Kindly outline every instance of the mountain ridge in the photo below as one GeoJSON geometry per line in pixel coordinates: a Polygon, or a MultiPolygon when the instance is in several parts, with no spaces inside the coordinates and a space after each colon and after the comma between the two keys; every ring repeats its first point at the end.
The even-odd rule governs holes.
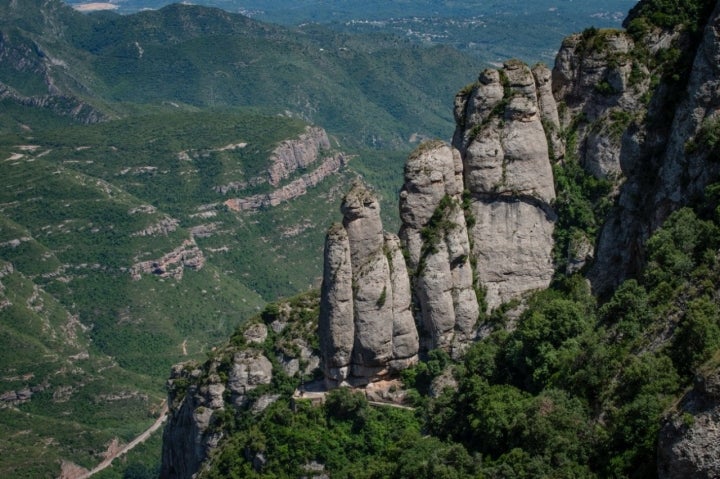
{"type": "Polygon", "coordinates": [[[108,14],[82,14],[55,0],[52,7],[37,8],[48,18],[38,15],[29,19],[25,31],[15,18],[22,17],[13,1],[5,4],[6,20],[2,23],[5,55],[21,47],[10,41],[17,36],[18,45],[29,44],[31,59],[44,68],[34,73],[19,65],[10,74],[23,76],[5,86],[11,91],[32,80],[41,90],[35,99],[12,94],[7,97],[21,102],[42,105],[47,94],[59,104],[55,111],[89,121],[126,115],[122,102],[158,103],[172,102],[200,107],[221,107],[254,106],[302,118],[312,123],[327,125],[332,133],[341,136],[344,144],[368,147],[407,148],[412,135],[423,137],[441,136],[451,128],[451,118],[441,106],[439,97],[453,95],[450,65],[460,65],[470,73],[475,61],[448,47],[421,47],[392,36],[352,36],[311,25],[296,30],[264,23],[218,9],[177,4],[127,16],[108,14]],[[74,108],[93,106],[94,115],[79,116],[74,108]],[[418,114],[418,102],[422,102],[425,113],[418,114]],[[363,115],[345,113],[359,109],[363,115]],[[203,54],[207,51],[216,51],[211,57],[203,54]]]}

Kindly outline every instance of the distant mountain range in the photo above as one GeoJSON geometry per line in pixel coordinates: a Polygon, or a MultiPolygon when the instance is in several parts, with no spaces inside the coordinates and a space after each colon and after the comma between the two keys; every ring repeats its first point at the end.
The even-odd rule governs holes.
{"type": "MultiPolygon", "coordinates": [[[[492,1],[410,1],[306,0],[298,1],[276,0],[200,0],[192,4],[217,7],[227,11],[241,13],[260,20],[287,25],[299,25],[309,23],[322,24],[338,31],[374,33],[391,33],[418,43],[451,45],[488,63],[501,62],[508,58],[519,58],[529,63],[540,61],[551,63],[563,37],[588,26],[600,28],[617,26],[636,2],[632,0],[613,0],[600,3],[586,0],[492,1]]],[[[96,8],[111,9],[119,13],[131,13],[147,9],[157,9],[171,2],[164,0],[128,0],[120,2],[83,2],[74,0],[67,3],[84,10],[96,8]]]]}

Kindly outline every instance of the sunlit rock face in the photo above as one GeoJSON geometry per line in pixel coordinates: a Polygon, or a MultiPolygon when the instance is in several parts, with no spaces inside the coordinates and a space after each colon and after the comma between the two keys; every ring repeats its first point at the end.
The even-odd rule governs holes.
{"type": "Polygon", "coordinates": [[[383,231],[378,200],[362,185],[357,182],[346,195],[342,204],[343,222],[330,227],[326,238],[319,332],[325,377],[328,385],[351,384],[363,384],[383,378],[416,362],[419,347],[418,336],[411,310],[410,282],[398,238],[383,231]]]}
{"type": "Polygon", "coordinates": [[[482,72],[476,83],[457,95],[455,102],[455,117],[457,126],[452,145],[459,151],[464,171],[464,185],[468,214],[474,224],[468,229],[472,253],[480,286],[485,289],[486,308],[492,309],[509,300],[548,286],[554,271],[552,258],[553,234],[556,217],[551,205],[555,198],[550,152],[557,156],[565,152],[557,133],[559,126],[558,110],[550,89],[550,74],[547,68],[539,66],[532,71],[520,61],[508,61],[501,70],[489,69],[482,72]]]}
{"type": "Polygon", "coordinates": [[[407,252],[409,267],[412,272],[420,325],[423,331],[424,349],[440,348],[453,352],[460,352],[474,337],[479,310],[470,258],[471,250],[463,205],[463,168],[459,153],[451,147],[441,142],[431,142],[422,146],[408,158],[405,168],[405,181],[400,194],[400,211],[402,223],[400,236],[407,252]]]}

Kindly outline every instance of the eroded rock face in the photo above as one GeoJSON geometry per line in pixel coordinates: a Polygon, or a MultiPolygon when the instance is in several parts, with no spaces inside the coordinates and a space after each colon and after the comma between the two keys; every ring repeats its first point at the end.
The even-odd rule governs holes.
{"type": "Polygon", "coordinates": [[[548,285],[554,270],[552,259],[553,233],[556,216],[550,205],[555,198],[550,152],[557,156],[565,152],[556,130],[560,124],[556,104],[549,92],[549,73],[545,67],[536,67],[534,72],[519,61],[510,61],[500,70],[487,70],[481,73],[476,84],[456,97],[455,106],[456,129],[452,145],[460,151],[464,168],[464,185],[469,194],[469,211],[475,221],[469,232],[479,281],[486,290],[487,308],[492,309],[504,302],[548,285]]]}
{"type": "Polygon", "coordinates": [[[225,388],[217,374],[210,375],[204,385],[193,384],[194,380],[203,376],[204,372],[198,368],[186,368],[181,365],[177,365],[172,368],[169,384],[181,389],[171,389],[177,393],[169,395],[170,415],[167,425],[163,433],[163,445],[161,478],[190,478],[199,470],[200,466],[211,450],[216,447],[223,436],[222,431],[213,431],[210,427],[213,413],[224,409],[223,395],[225,388]],[[187,390],[183,389],[187,384],[187,390]]]}
{"type": "Polygon", "coordinates": [[[409,280],[397,237],[383,232],[377,199],[359,182],[346,195],[342,205],[343,223],[331,226],[326,238],[324,276],[322,289],[319,333],[325,376],[329,386],[345,383],[360,384],[381,378],[394,370],[403,368],[417,361],[418,340],[410,308],[409,280]]]}
{"type": "Polygon", "coordinates": [[[297,169],[306,168],[318,159],[321,151],[326,150],[330,148],[330,143],[327,134],[323,128],[308,126],[305,131],[296,139],[283,141],[273,152],[270,159],[270,167],[268,168],[269,182],[272,186],[278,186],[283,179],[287,178],[294,173],[297,169]]]}
{"type": "Polygon", "coordinates": [[[696,53],[684,100],[678,107],[674,116],[662,167],[659,173],[662,186],[654,197],[655,209],[659,212],[655,222],[662,221],[669,212],[687,203],[689,199],[702,196],[706,186],[720,176],[720,166],[714,157],[718,154],[700,138],[701,130],[717,121],[720,116],[720,27],[720,5],[717,5],[705,29],[703,39],[696,53]],[[697,145],[694,149],[689,147],[692,141],[697,145]]]}
{"type": "Polygon", "coordinates": [[[685,478],[692,479],[706,479],[720,477],[720,369],[715,372],[699,378],[694,388],[681,401],[677,412],[667,419],[659,434],[658,457],[658,478],[663,479],[685,478]]]}
{"type": "Polygon", "coordinates": [[[419,337],[412,311],[412,297],[408,273],[401,247],[400,239],[395,234],[385,233],[384,239],[385,243],[384,247],[390,270],[390,280],[392,288],[392,310],[393,314],[392,345],[392,359],[389,364],[391,370],[396,371],[404,369],[414,364],[417,359],[419,337]]]}
{"type": "Polygon", "coordinates": [[[706,186],[720,177],[720,164],[711,159],[716,153],[702,142],[700,133],[705,125],[711,125],[720,112],[720,94],[718,90],[720,35],[716,26],[720,17],[717,7],[710,18],[699,46],[695,49],[692,42],[679,30],[650,32],[642,41],[642,46],[652,53],[671,47],[694,59],[693,68],[682,74],[688,77],[686,91],[679,91],[676,84],[653,86],[646,66],[630,60],[625,53],[633,48],[632,40],[623,32],[609,32],[589,44],[578,34],[563,43],[553,75],[553,88],[557,99],[568,106],[566,118],[560,118],[566,127],[576,118],[583,118],[577,128],[577,155],[582,165],[594,175],[615,178],[617,197],[616,206],[607,217],[596,243],[595,261],[588,274],[596,294],[606,294],[624,280],[637,274],[644,264],[644,243],[673,211],[702,196],[706,186]],[[599,92],[595,83],[603,86],[599,92]]]}
{"type": "Polygon", "coordinates": [[[323,358],[323,368],[326,378],[341,382],[348,378],[354,341],[354,309],[352,285],[352,265],[350,259],[350,249],[347,231],[339,224],[335,224],[329,230],[326,237],[324,259],[324,274],[322,286],[319,325],[320,344],[323,358]]]}
{"type": "Polygon", "coordinates": [[[228,208],[234,211],[251,211],[263,208],[277,206],[285,202],[290,201],[307,193],[308,189],[318,185],[326,178],[337,172],[347,164],[348,157],[339,153],[322,160],[318,166],[312,171],[281,187],[275,189],[268,193],[228,199],[224,203],[228,208]]]}
{"type": "Polygon", "coordinates": [[[522,201],[512,198],[491,199],[481,198],[472,203],[472,213],[477,221],[470,234],[475,238],[476,246],[473,252],[477,259],[478,276],[482,285],[486,290],[486,300],[489,308],[493,308],[509,300],[518,298],[527,292],[544,288],[549,285],[554,269],[551,255],[553,246],[552,236],[555,222],[555,217],[551,210],[535,203],[522,201]]]}
{"type": "MultiPolygon", "coordinates": [[[[251,321],[238,331],[232,343],[213,350],[210,358],[202,364],[192,361],[174,366],[167,384],[169,413],[163,436],[162,463],[160,477],[164,479],[190,479],[196,476],[203,463],[219,445],[224,436],[223,421],[240,411],[248,411],[252,414],[260,414],[280,397],[276,394],[249,394],[260,386],[271,384],[273,378],[280,370],[273,371],[273,364],[267,354],[270,329],[265,322],[251,321]]],[[[315,323],[299,312],[317,308],[318,301],[317,296],[307,296],[292,307],[290,302],[279,304],[274,313],[273,324],[281,320],[287,327],[282,331],[273,331],[276,336],[271,351],[277,360],[276,364],[290,377],[311,377],[316,374],[319,361],[318,351],[309,344],[308,331],[315,332],[315,323]]]]}
{"type": "Polygon", "coordinates": [[[272,379],[272,363],[260,351],[251,349],[239,352],[234,355],[232,363],[232,367],[228,375],[227,387],[231,393],[231,401],[237,406],[244,406],[247,394],[258,386],[264,384],[269,384],[272,379]]]}
{"type": "Polygon", "coordinates": [[[474,336],[479,310],[470,263],[471,248],[462,205],[462,163],[457,151],[439,141],[423,145],[408,158],[405,169],[405,182],[400,195],[400,206],[402,225],[400,235],[408,252],[408,265],[414,273],[414,288],[419,307],[420,322],[426,334],[425,349],[442,348],[449,351],[460,351],[474,336]]]}
{"type": "Polygon", "coordinates": [[[137,280],[141,279],[142,274],[154,274],[164,278],[173,278],[177,280],[182,280],[185,268],[196,270],[202,269],[205,264],[205,258],[203,253],[197,245],[193,237],[186,240],[178,247],[158,259],[140,262],[133,265],[130,270],[133,280],[137,280]]]}
{"type": "Polygon", "coordinates": [[[549,143],[551,160],[556,160],[564,157],[565,153],[565,144],[560,135],[561,125],[558,109],[552,89],[552,72],[549,68],[542,64],[538,64],[532,68],[532,72],[535,82],[537,94],[537,99],[543,126],[549,143]]]}

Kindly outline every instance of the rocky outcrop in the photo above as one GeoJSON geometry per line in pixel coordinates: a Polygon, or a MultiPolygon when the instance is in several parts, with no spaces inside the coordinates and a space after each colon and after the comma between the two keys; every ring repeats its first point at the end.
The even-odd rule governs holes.
{"type": "Polygon", "coordinates": [[[174,366],[168,383],[170,411],[169,421],[163,436],[163,452],[161,478],[191,478],[199,469],[201,464],[208,456],[211,450],[217,447],[224,435],[221,422],[225,409],[230,407],[241,408],[248,404],[248,394],[258,386],[270,384],[273,376],[271,362],[258,350],[248,349],[234,353],[228,365],[216,360],[202,367],[192,364],[174,366]],[[227,377],[226,381],[221,377],[220,371],[227,377]]]}
{"type": "Polygon", "coordinates": [[[323,160],[317,168],[311,172],[306,174],[282,187],[275,189],[269,193],[254,195],[246,197],[228,199],[224,203],[230,210],[237,211],[250,211],[268,207],[273,207],[306,194],[308,189],[316,186],[326,178],[332,174],[337,172],[347,164],[348,157],[341,153],[339,153],[323,160]]]}
{"type": "Polygon", "coordinates": [[[678,411],[668,418],[659,433],[658,456],[658,478],[663,479],[685,478],[690,479],[705,479],[720,477],[720,368],[704,376],[699,376],[692,391],[685,395],[678,406],[678,411]]]}
{"type": "Polygon", "coordinates": [[[228,374],[227,386],[230,392],[230,401],[236,406],[241,407],[245,405],[247,400],[247,394],[260,384],[269,384],[272,379],[272,364],[269,359],[262,355],[261,351],[249,349],[234,354],[233,359],[232,366],[228,374]]]}
{"type": "Polygon", "coordinates": [[[547,286],[554,271],[552,259],[553,233],[556,217],[551,205],[555,197],[548,136],[557,155],[563,152],[562,143],[553,131],[557,129],[557,107],[548,92],[548,72],[542,67],[537,67],[534,74],[527,66],[517,61],[508,61],[501,70],[488,69],[481,73],[476,84],[458,94],[455,101],[455,117],[457,125],[452,144],[460,152],[464,169],[464,186],[468,193],[468,210],[475,223],[469,230],[478,281],[486,291],[487,308],[491,309],[508,300],[547,286]],[[550,134],[546,135],[545,123],[550,134]]]}
{"type": "MultiPolygon", "coordinates": [[[[345,167],[350,157],[342,153],[334,153],[330,151],[331,145],[326,131],[319,127],[309,126],[296,138],[283,141],[269,155],[267,168],[259,175],[239,181],[232,181],[212,188],[217,192],[223,195],[269,184],[271,188],[269,192],[227,199],[223,204],[229,209],[236,212],[253,211],[276,206],[304,195],[312,188],[318,185],[330,176],[345,167]],[[293,176],[297,177],[293,180],[283,183],[293,176]],[[298,177],[298,172],[306,172],[298,177]]],[[[191,161],[213,152],[247,148],[247,143],[240,142],[209,150],[186,150],[179,153],[178,158],[182,161],[191,161]]]]}
{"type": "Polygon", "coordinates": [[[165,278],[169,277],[177,280],[181,280],[183,276],[185,268],[196,270],[202,269],[205,264],[205,258],[203,253],[192,238],[184,241],[179,247],[157,259],[139,262],[135,264],[131,267],[130,272],[134,280],[139,280],[142,274],[153,274],[165,278]]]}
{"type": "Polygon", "coordinates": [[[131,234],[130,236],[135,237],[155,236],[160,235],[166,236],[170,233],[176,230],[180,223],[177,219],[165,216],[156,223],[148,226],[144,229],[131,234]]]}
{"type": "Polygon", "coordinates": [[[29,402],[34,394],[40,393],[44,391],[48,388],[48,384],[39,384],[31,386],[26,386],[21,389],[7,391],[0,393],[0,409],[10,407],[14,407],[29,402]]]}
{"type": "Polygon", "coordinates": [[[296,171],[302,168],[306,168],[316,161],[320,156],[321,151],[330,149],[330,142],[326,132],[323,128],[308,126],[303,134],[299,135],[297,139],[288,140],[281,142],[279,146],[275,148],[270,158],[270,165],[268,169],[269,183],[273,186],[277,187],[283,179],[290,177],[296,171]]]}
{"type": "Polygon", "coordinates": [[[641,118],[647,107],[643,99],[649,87],[650,76],[646,67],[637,62],[633,62],[631,54],[635,47],[633,39],[625,31],[613,30],[596,31],[591,29],[583,33],[570,36],[565,39],[557,56],[555,67],[552,73],[552,89],[556,98],[564,106],[561,124],[564,129],[575,127],[576,140],[571,146],[571,158],[578,158],[585,169],[598,178],[616,177],[622,174],[621,155],[623,151],[623,135],[630,122],[636,118],[641,118]]]}
{"type": "Polygon", "coordinates": [[[308,294],[268,308],[259,319],[251,321],[239,330],[228,345],[213,350],[205,363],[190,362],[174,366],[167,384],[169,415],[163,436],[162,463],[160,477],[164,479],[190,479],[199,471],[205,461],[226,435],[226,420],[239,414],[260,414],[280,397],[276,392],[258,394],[258,387],[267,388],[277,375],[297,378],[302,377],[308,378],[316,374],[319,361],[318,351],[311,346],[310,336],[316,333],[316,320],[308,319],[307,310],[318,312],[318,294],[308,294]]]}
{"type": "Polygon", "coordinates": [[[462,203],[463,184],[462,177],[463,168],[459,153],[440,141],[425,144],[408,158],[405,168],[405,182],[400,194],[400,208],[402,224],[400,236],[408,253],[408,265],[413,272],[414,289],[419,308],[420,323],[426,333],[425,349],[441,348],[447,350],[460,349],[474,337],[479,311],[470,259],[471,250],[462,203]]]}
{"type": "Polygon", "coordinates": [[[668,141],[659,175],[660,187],[653,198],[654,208],[658,213],[653,226],[658,225],[672,211],[694,199],[702,197],[706,186],[720,177],[720,165],[716,160],[717,150],[708,142],[706,134],[717,129],[720,122],[720,54],[720,4],[718,4],[712,14],[705,29],[703,38],[696,52],[685,94],[674,115],[668,141]]]}
{"type": "Polygon", "coordinates": [[[169,418],[163,434],[162,468],[160,478],[191,478],[199,470],[200,466],[211,450],[217,446],[223,435],[220,430],[214,431],[211,427],[213,412],[225,410],[223,395],[225,388],[216,372],[207,384],[194,384],[206,373],[200,368],[189,364],[173,366],[168,384],[169,394],[169,418]]]}
{"type": "MultiPolygon", "coordinates": [[[[654,53],[673,45],[692,55],[696,53],[681,33],[652,31],[642,40],[622,32],[589,30],[564,41],[553,72],[541,65],[532,68],[513,60],[501,68],[482,71],[477,82],[461,92],[455,100],[456,129],[451,147],[441,142],[426,142],[408,158],[400,200],[401,230],[398,236],[383,232],[377,199],[362,185],[355,184],[342,204],[343,222],[331,226],[326,237],[319,323],[321,366],[328,386],[363,385],[383,379],[415,362],[420,349],[442,348],[457,357],[478,334],[477,320],[482,308],[490,309],[548,285],[553,274],[553,235],[556,221],[552,161],[561,167],[579,163],[588,174],[612,186],[609,198],[616,201],[596,243],[589,231],[569,231],[566,273],[584,272],[588,263],[594,261],[589,277],[597,291],[609,291],[641,266],[643,242],[671,211],[702,195],[703,188],[720,177],[720,163],[707,161],[719,149],[706,136],[720,129],[720,66],[720,11],[715,11],[697,52],[684,97],[664,84],[654,85],[650,68],[640,62],[638,52],[654,53]],[[477,290],[484,289],[484,303],[478,302],[477,290]]],[[[720,477],[720,372],[705,374],[668,417],[659,435],[658,477],[720,477]]],[[[235,355],[226,382],[198,381],[191,395],[211,405],[221,386],[231,400],[222,407],[245,408],[244,391],[268,366],[258,351],[235,355]]],[[[289,341],[273,359],[288,374],[298,374],[301,362],[313,353],[289,341]],[[291,350],[298,351],[294,359],[286,354],[291,350]]],[[[201,416],[186,420],[191,440],[183,451],[214,442],[212,430],[201,416]]],[[[289,329],[284,321],[278,319],[246,332],[242,341],[252,346],[289,329]]],[[[432,383],[433,394],[457,386],[448,371],[432,383]]],[[[259,471],[267,459],[262,451],[253,452],[252,462],[259,471]]],[[[289,158],[278,171],[291,168],[297,161],[289,158]]],[[[196,414],[203,407],[184,396],[196,414]]],[[[276,398],[266,397],[257,410],[276,398]]],[[[179,425],[188,415],[177,414],[179,425]]]]}
{"type": "MultiPolygon", "coordinates": [[[[717,8],[711,15],[702,40],[697,44],[680,30],[666,31],[655,29],[636,41],[624,32],[593,32],[571,37],[563,43],[553,75],[553,89],[557,100],[567,106],[561,121],[577,140],[576,158],[592,175],[614,179],[617,196],[614,208],[606,218],[596,243],[593,265],[588,274],[596,294],[606,294],[625,279],[637,275],[644,263],[644,243],[673,211],[702,196],[706,186],[720,177],[720,166],[709,158],[717,153],[704,140],[704,132],[715,125],[720,100],[717,85],[720,37],[715,26],[720,17],[717,8]],[[663,51],[695,59],[692,67],[676,73],[677,83],[651,83],[651,77],[661,75],[638,60],[637,52],[654,54],[657,59],[663,51]]],[[[679,68],[672,65],[660,68],[679,68]]]]}
{"type": "Polygon", "coordinates": [[[324,277],[322,289],[319,331],[323,369],[327,383],[332,386],[344,383],[364,384],[412,364],[417,360],[418,338],[410,306],[411,302],[409,280],[397,237],[383,232],[378,201],[365,187],[358,183],[346,194],[341,208],[344,216],[342,224],[333,225],[326,236],[324,277]]]}
{"type": "Polygon", "coordinates": [[[363,187],[355,186],[345,198],[343,224],[330,228],[326,242],[320,330],[326,378],[332,383],[382,377],[395,360],[413,361],[418,348],[412,325],[404,272],[409,269],[417,315],[416,322],[423,330],[421,349],[442,348],[457,357],[475,337],[481,308],[492,309],[504,302],[549,285],[554,269],[552,256],[555,215],[551,205],[555,198],[551,160],[565,153],[560,136],[560,118],[551,87],[551,72],[541,65],[532,70],[518,61],[509,61],[502,70],[489,69],[482,72],[477,83],[457,96],[455,106],[456,129],[452,147],[438,141],[424,143],[407,159],[404,184],[400,196],[401,229],[399,236],[408,261],[406,265],[391,234],[383,236],[376,201],[363,187]],[[476,290],[482,287],[486,304],[480,305],[476,290]],[[394,285],[393,274],[400,283],[394,285]],[[386,302],[392,298],[393,308],[386,302]]]}
{"type": "Polygon", "coordinates": [[[352,354],[354,343],[354,328],[353,279],[348,234],[341,224],[335,224],[328,230],[325,242],[324,261],[324,273],[321,294],[321,310],[318,331],[325,376],[335,381],[341,381],[349,377],[352,354]]]}
{"type": "MultiPolygon", "coordinates": [[[[291,177],[299,170],[307,170],[321,159],[325,160],[310,174],[302,177],[317,176],[338,170],[337,160],[346,161],[344,155],[333,155],[327,158],[331,145],[327,133],[323,128],[315,126],[307,126],[304,132],[295,138],[283,141],[273,150],[268,159],[268,167],[262,174],[242,181],[234,181],[212,188],[217,192],[224,195],[232,191],[238,191],[268,183],[274,188],[278,188],[283,180],[291,177]]],[[[185,161],[189,161],[207,154],[208,150],[187,150],[179,153],[178,158],[185,161]]],[[[248,143],[240,142],[209,150],[210,152],[234,150],[246,148],[248,143]]],[[[256,195],[250,203],[262,198],[266,195],[256,195]]],[[[244,202],[250,198],[234,200],[244,202]]]]}

